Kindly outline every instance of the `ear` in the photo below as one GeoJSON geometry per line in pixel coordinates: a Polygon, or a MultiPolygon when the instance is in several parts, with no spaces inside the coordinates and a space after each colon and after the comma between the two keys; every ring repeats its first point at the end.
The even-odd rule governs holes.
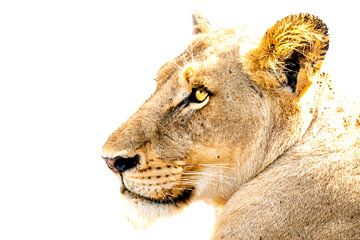
{"type": "Polygon", "coordinates": [[[309,14],[299,14],[297,15],[290,15],[279,21],[266,32],[257,48],[252,50],[245,55],[244,63],[245,71],[256,81],[262,86],[266,88],[275,88],[283,86],[287,86],[291,88],[292,92],[296,92],[299,94],[311,84],[309,77],[319,70],[321,64],[328,49],[329,45],[328,29],[325,23],[317,17],[309,14]]]}
{"type": "Polygon", "coordinates": [[[208,33],[210,29],[210,25],[207,19],[206,19],[197,11],[195,12],[194,12],[192,16],[193,22],[193,34],[208,33]]]}

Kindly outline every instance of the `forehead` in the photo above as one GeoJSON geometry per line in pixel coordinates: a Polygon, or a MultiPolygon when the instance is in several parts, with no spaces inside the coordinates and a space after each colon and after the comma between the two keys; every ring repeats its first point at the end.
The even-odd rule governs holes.
{"type": "Polygon", "coordinates": [[[193,40],[189,46],[177,57],[165,63],[158,71],[157,78],[158,85],[160,85],[178,73],[184,70],[185,67],[192,64],[196,64],[199,68],[198,70],[203,73],[207,71],[211,71],[214,67],[219,66],[219,63],[231,62],[233,58],[238,58],[240,44],[241,40],[234,29],[222,29],[214,31],[207,34],[201,34],[195,35],[193,40]]]}

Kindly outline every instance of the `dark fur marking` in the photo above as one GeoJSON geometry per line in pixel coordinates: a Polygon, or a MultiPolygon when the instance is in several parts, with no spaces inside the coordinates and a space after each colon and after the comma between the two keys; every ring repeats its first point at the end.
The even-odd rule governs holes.
{"type": "Polygon", "coordinates": [[[263,95],[262,92],[256,87],[254,85],[250,85],[251,90],[252,88],[262,99],[263,95]]]}
{"type": "Polygon", "coordinates": [[[193,190],[193,188],[191,189],[186,189],[182,191],[179,195],[174,198],[172,198],[169,196],[168,196],[164,199],[155,199],[147,197],[142,196],[132,192],[125,188],[124,191],[135,197],[140,198],[144,200],[146,200],[152,203],[161,204],[170,204],[176,206],[177,206],[178,203],[182,203],[186,202],[191,198],[193,190]]]}

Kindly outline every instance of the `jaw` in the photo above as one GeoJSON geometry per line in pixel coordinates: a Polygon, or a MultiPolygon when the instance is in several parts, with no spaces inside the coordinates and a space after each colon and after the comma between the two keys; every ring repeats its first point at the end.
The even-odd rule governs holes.
{"type": "Polygon", "coordinates": [[[190,203],[193,197],[194,193],[194,189],[189,189],[183,190],[180,194],[173,198],[160,199],[156,199],[145,197],[130,191],[122,183],[120,188],[121,194],[121,203],[120,201],[122,215],[136,228],[144,228],[149,226],[159,219],[159,218],[172,216],[178,213],[186,206],[190,203]]]}

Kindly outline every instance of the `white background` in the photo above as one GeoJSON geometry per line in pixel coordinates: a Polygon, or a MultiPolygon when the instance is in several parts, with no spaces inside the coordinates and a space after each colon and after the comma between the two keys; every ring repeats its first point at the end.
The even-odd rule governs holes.
{"type": "Polygon", "coordinates": [[[93,0],[31,1],[3,0],[0,4],[0,239],[167,239],[175,233],[171,239],[209,239],[209,228],[213,221],[213,212],[202,204],[196,205],[181,216],[156,225],[151,231],[140,234],[129,227],[122,218],[118,204],[119,194],[119,184],[100,157],[101,148],[108,135],[134,112],[155,88],[155,73],[160,64],[180,53],[191,39],[191,12],[197,7],[217,26],[228,26],[242,24],[269,26],[282,17],[291,13],[310,12],[319,16],[329,24],[331,39],[328,68],[332,71],[335,79],[350,90],[350,94],[358,97],[359,75],[359,8],[355,1],[312,1],[308,0],[268,1],[144,1],[97,1],[93,0]]]}

